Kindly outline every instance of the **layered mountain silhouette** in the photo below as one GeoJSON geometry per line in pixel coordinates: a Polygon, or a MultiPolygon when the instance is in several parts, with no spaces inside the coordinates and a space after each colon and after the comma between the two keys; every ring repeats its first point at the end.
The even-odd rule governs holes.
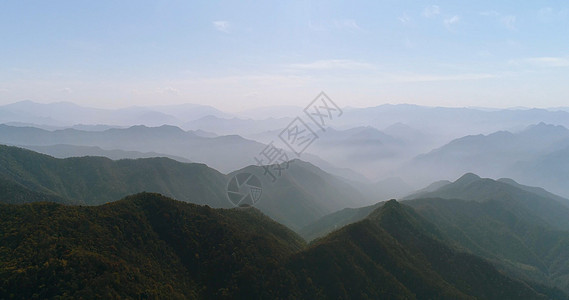
{"type": "Polygon", "coordinates": [[[22,195],[14,198],[6,197],[0,198],[5,203],[23,203],[53,199],[63,203],[87,205],[96,205],[115,201],[128,195],[140,192],[157,192],[182,201],[222,208],[228,208],[233,206],[227,198],[226,190],[229,179],[239,173],[250,172],[262,179],[263,196],[257,206],[270,217],[294,229],[299,229],[325,215],[344,207],[360,207],[372,202],[371,195],[365,195],[346,182],[325,172],[311,164],[298,160],[290,161],[290,167],[275,181],[265,175],[263,167],[251,166],[227,175],[221,173],[203,164],[191,163],[183,163],[167,158],[128,159],[115,161],[102,157],[83,157],[60,159],[16,147],[0,146],[0,179],[4,179],[6,195],[22,195]],[[29,198],[30,193],[39,194],[29,198]]]}
{"type": "Polygon", "coordinates": [[[428,153],[417,157],[408,164],[406,172],[417,178],[432,178],[432,168],[437,168],[437,173],[443,178],[455,178],[467,172],[471,172],[492,177],[509,177],[525,183],[541,186],[568,197],[569,191],[564,183],[568,178],[564,168],[567,163],[566,154],[569,147],[569,130],[562,126],[557,126],[540,123],[529,127],[518,133],[513,133],[506,131],[497,132],[487,135],[476,135],[460,138],[428,153]]]}
{"type": "MultiPolygon", "coordinates": [[[[100,130],[80,130],[72,128],[52,130],[48,130],[34,127],[24,127],[4,125],[0,124],[0,143],[17,146],[25,148],[61,158],[88,156],[104,156],[112,159],[158,157],[168,157],[183,162],[189,161],[203,163],[223,172],[231,172],[256,162],[254,158],[268,146],[236,135],[220,136],[201,130],[185,131],[178,127],[165,125],[159,127],[135,126],[124,128],[112,128],[100,130]]],[[[305,154],[301,158],[315,164],[333,174],[357,180],[366,180],[363,176],[348,168],[339,168],[315,155],[305,154]]],[[[287,153],[291,159],[297,156],[291,153],[287,153]]]]}
{"type": "Polygon", "coordinates": [[[163,157],[170,158],[177,161],[182,162],[190,163],[191,161],[185,158],[177,156],[153,152],[126,151],[124,150],[106,150],[96,146],[80,146],[60,144],[58,145],[43,146],[23,145],[22,147],[33,151],[49,155],[58,158],[80,157],[87,156],[93,156],[106,157],[113,160],[163,157]]]}
{"type": "Polygon", "coordinates": [[[25,101],[0,107],[0,144],[0,164],[0,299],[86,298],[269,299],[568,299],[569,287],[569,159],[569,113],[564,109],[493,109],[426,107],[411,105],[385,105],[369,108],[345,108],[341,118],[334,119],[298,161],[293,154],[285,169],[277,170],[269,166],[255,166],[254,157],[284,129],[294,117],[303,115],[302,107],[270,107],[230,115],[209,106],[185,105],[96,109],[63,102],[46,105],[25,101]],[[261,197],[254,205],[235,208],[226,194],[232,183],[251,174],[255,176],[255,195],[261,197]]]}
{"type": "Polygon", "coordinates": [[[265,148],[263,144],[234,135],[214,137],[210,138],[201,136],[191,131],[185,131],[177,127],[164,125],[159,127],[133,126],[128,128],[114,128],[102,131],[86,131],[71,129],[49,131],[31,127],[19,127],[0,125],[0,143],[14,145],[43,146],[66,145],[98,147],[107,150],[116,150],[160,153],[173,157],[181,157],[191,161],[205,163],[219,170],[226,172],[232,171],[252,163],[255,155],[265,148]]]}
{"type": "Polygon", "coordinates": [[[222,112],[210,106],[192,104],[170,105],[143,107],[131,107],[119,109],[104,109],[81,106],[70,102],[59,102],[46,104],[29,101],[22,101],[11,104],[0,106],[0,123],[20,122],[38,125],[63,126],[70,126],[78,124],[85,124],[90,125],[101,124],[127,126],[137,125],[158,126],[166,124],[175,125],[180,125],[191,120],[195,120],[207,116],[229,117],[230,115],[222,112]]]}

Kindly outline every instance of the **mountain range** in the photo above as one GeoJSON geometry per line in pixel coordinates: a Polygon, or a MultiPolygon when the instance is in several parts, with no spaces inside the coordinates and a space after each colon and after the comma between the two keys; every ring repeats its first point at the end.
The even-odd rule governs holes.
{"type": "Polygon", "coordinates": [[[62,203],[86,205],[97,205],[117,200],[131,194],[142,192],[157,192],[182,201],[219,208],[233,207],[226,195],[228,182],[230,178],[239,173],[253,173],[261,179],[263,191],[262,199],[256,206],[267,215],[293,229],[299,229],[325,215],[345,207],[360,207],[374,202],[373,195],[363,194],[354,187],[340,178],[330,174],[309,163],[298,160],[291,161],[290,166],[276,181],[264,174],[264,168],[259,166],[250,166],[226,175],[203,164],[191,163],[183,163],[167,158],[128,159],[115,161],[102,157],[80,157],[59,159],[20,148],[0,145],[0,177],[6,186],[6,196],[3,203],[23,203],[48,200],[52,198],[62,203]],[[13,200],[13,195],[25,195],[16,197],[22,201],[13,200]],[[39,194],[29,198],[28,194],[39,194]]]}
{"type": "Polygon", "coordinates": [[[413,174],[414,179],[424,182],[432,179],[432,169],[436,167],[438,175],[444,178],[453,178],[470,171],[490,177],[509,177],[521,182],[537,185],[564,196],[569,196],[569,190],[565,183],[569,178],[563,167],[568,162],[565,155],[569,148],[569,130],[562,126],[539,123],[516,133],[501,131],[486,135],[478,135],[468,136],[454,140],[447,144],[426,154],[420,155],[408,163],[403,172],[413,174]]]}
{"type": "MultiPolygon", "coordinates": [[[[569,270],[566,260],[569,255],[566,245],[569,237],[569,201],[539,188],[521,185],[510,179],[493,180],[479,177],[473,174],[466,174],[453,183],[438,183],[439,187],[435,189],[428,189],[409,196],[402,203],[414,208],[416,212],[435,226],[445,242],[461,250],[484,258],[492,262],[503,272],[515,278],[533,281],[546,285],[554,286],[569,292],[569,278],[565,275],[569,270]]],[[[308,241],[323,236],[345,225],[365,219],[375,209],[385,204],[379,203],[375,205],[356,209],[345,209],[324,217],[299,231],[308,241]]]]}
{"type": "Polygon", "coordinates": [[[427,107],[412,105],[384,105],[366,108],[343,108],[343,114],[316,130],[318,137],[300,156],[288,151],[280,165],[256,163],[255,159],[270,141],[282,149],[289,149],[278,136],[295,117],[305,118],[303,107],[285,106],[229,113],[208,106],[191,104],[113,109],[96,109],[63,102],[47,104],[26,101],[0,106],[0,278],[0,299],[78,298],[281,299],[568,299],[569,291],[569,165],[569,112],[565,109],[494,109],[427,107]],[[229,191],[236,188],[256,199],[235,208],[229,191]],[[241,185],[246,176],[254,186],[241,185]]]}
{"type": "Polygon", "coordinates": [[[559,290],[506,276],[483,259],[453,249],[441,241],[437,229],[407,206],[392,200],[374,211],[366,219],[346,227],[307,247],[296,234],[250,207],[226,210],[178,202],[156,194],[142,193],[113,203],[95,207],[82,207],[45,203],[18,205],[0,205],[0,212],[5,218],[0,219],[0,252],[3,258],[0,268],[0,298],[27,298],[118,298],[233,299],[237,298],[322,299],[337,298],[436,299],[567,299],[566,295],[559,290]]]}

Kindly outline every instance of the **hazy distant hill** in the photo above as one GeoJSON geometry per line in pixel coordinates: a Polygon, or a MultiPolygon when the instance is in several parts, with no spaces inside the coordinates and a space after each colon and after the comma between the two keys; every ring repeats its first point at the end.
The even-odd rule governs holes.
{"type": "Polygon", "coordinates": [[[263,197],[256,206],[272,218],[296,230],[315,221],[322,216],[346,207],[359,207],[371,203],[370,196],[362,193],[353,186],[309,163],[299,160],[292,160],[289,165],[289,169],[283,171],[274,183],[273,178],[265,174],[263,167],[252,166],[230,173],[229,176],[245,172],[254,174],[261,179],[263,187],[263,197]]]}
{"type": "Polygon", "coordinates": [[[543,109],[507,109],[487,110],[472,108],[431,107],[403,104],[394,105],[386,104],[375,107],[361,108],[346,108],[342,117],[334,121],[335,126],[372,126],[376,128],[385,128],[397,123],[401,123],[411,127],[421,129],[421,131],[444,137],[457,137],[482,133],[486,134],[502,130],[510,130],[514,131],[521,130],[529,124],[536,124],[542,122],[569,127],[569,112],[560,110],[555,111],[543,109]]]}
{"type": "Polygon", "coordinates": [[[372,178],[378,177],[382,170],[388,169],[392,169],[400,163],[419,153],[412,150],[415,148],[410,144],[398,138],[387,134],[372,127],[367,126],[365,127],[356,127],[344,130],[338,130],[331,128],[320,134],[320,138],[306,151],[316,154],[326,160],[334,162],[338,165],[352,168],[360,171],[372,178]]]}
{"type": "Polygon", "coordinates": [[[146,193],[131,196],[117,202],[97,207],[76,207],[45,203],[22,205],[0,205],[0,233],[0,249],[3,259],[0,265],[0,298],[55,298],[59,297],[88,298],[260,299],[327,299],[332,298],[355,299],[475,299],[567,299],[561,291],[511,279],[497,271],[491,264],[479,258],[453,250],[438,239],[440,235],[434,226],[417,215],[412,209],[394,201],[389,201],[363,221],[346,227],[307,248],[299,237],[285,227],[269,219],[253,208],[223,210],[173,201],[159,195],[146,193]]]}
{"type": "Polygon", "coordinates": [[[113,160],[128,159],[151,158],[156,157],[166,157],[180,162],[191,163],[191,161],[182,157],[175,156],[152,152],[148,152],[144,153],[136,151],[112,150],[105,150],[95,146],[85,146],[65,145],[59,144],[61,145],[43,146],[23,145],[25,146],[15,145],[27,149],[52,156],[58,158],[80,157],[87,156],[96,156],[109,158],[113,160]]]}
{"type": "MultiPolygon", "coordinates": [[[[429,136],[402,124],[395,124],[388,129],[395,135],[388,134],[371,126],[360,126],[344,129],[338,129],[332,126],[323,131],[317,131],[318,137],[303,154],[302,158],[320,165],[308,156],[314,155],[337,166],[354,170],[375,181],[386,179],[394,176],[394,171],[399,169],[402,164],[417,155],[421,153],[432,149],[433,142],[429,136]]],[[[264,131],[260,133],[245,135],[249,138],[266,143],[274,141],[276,145],[285,149],[288,147],[277,138],[283,129],[264,131]]],[[[364,180],[352,178],[352,176],[342,176],[348,179],[360,181],[364,180]]]]}
{"type": "MultiPolygon", "coordinates": [[[[506,171],[510,173],[521,181],[528,182],[546,188],[551,191],[561,194],[564,196],[569,196],[569,185],[567,184],[569,181],[569,146],[559,145],[561,149],[534,158],[530,160],[517,162],[506,171]]],[[[569,139],[565,142],[569,143],[569,139]]]]}
{"type": "Polygon", "coordinates": [[[265,131],[281,131],[294,119],[289,117],[281,118],[265,118],[257,120],[253,119],[246,119],[234,117],[232,118],[225,118],[214,116],[206,116],[199,119],[184,123],[181,127],[190,130],[197,130],[199,129],[207,131],[214,132],[218,134],[227,135],[235,134],[245,136],[265,131]]]}
{"type": "Polygon", "coordinates": [[[291,117],[293,118],[303,112],[304,107],[289,105],[278,105],[276,106],[268,106],[255,108],[242,111],[237,113],[240,117],[256,119],[280,118],[291,117]]]}
{"type": "MultiPolygon", "coordinates": [[[[73,129],[69,129],[50,131],[32,127],[14,127],[0,124],[0,143],[15,145],[35,150],[59,157],[68,157],[94,155],[103,156],[111,158],[133,158],[153,156],[167,157],[184,162],[189,161],[203,163],[223,172],[230,172],[255,163],[254,159],[267,145],[235,135],[227,136],[216,136],[204,131],[185,131],[177,127],[171,126],[150,127],[142,126],[135,126],[127,128],[116,128],[100,131],[84,131],[73,129]],[[102,148],[102,152],[93,147],[102,148]]],[[[331,173],[358,181],[366,181],[365,177],[347,168],[339,168],[317,156],[305,153],[302,158],[322,168],[331,173]]],[[[295,154],[289,153],[289,159],[295,158],[295,154]]]]}
{"type": "Polygon", "coordinates": [[[202,164],[182,163],[166,158],[152,158],[114,161],[103,157],[87,157],[59,159],[16,147],[0,146],[0,177],[14,184],[5,188],[11,192],[0,198],[5,203],[24,203],[36,201],[51,201],[68,203],[93,205],[115,201],[127,195],[144,191],[161,193],[179,200],[216,207],[233,207],[226,197],[227,181],[236,173],[249,172],[255,174],[262,180],[263,192],[261,200],[257,205],[265,214],[294,229],[298,229],[329,213],[345,207],[359,207],[370,203],[370,196],[362,193],[349,184],[309,163],[298,160],[292,161],[288,170],[275,183],[264,175],[263,167],[251,166],[235,172],[227,176],[202,164]],[[31,197],[27,195],[33,192],[41,194],[31,197]]]}
{"type": "Polygon", "coordinates": [[[81,146],[99,147],[106,150],[118,150],[144,152],[153,152],[175,157],[181,157],[194,162],[206,163],[212,167],[224,172],[228,172],[245,166],[254,163],[253,157],[259,153],[266,146],[260,143],[242,138],[238,136],[202,137],[190,131],[184,131],[177,127],[171,126],[150,127],[142,126],[135,126],[127,128],[115,128],[97,132],[70,129],[50,131],[29,127],[14,127],[0,124],[0,143],[31,146],[50,146],[62,144],[81,146]]]}
{"type": "Polygon", "coordinates": [[[170,125],[180,125],[186,122],[208,116],[227,117],[231,115],[222,112],[210,106],[191,104],[157,106],[143,107],[131,107],[119,109],[101,109],[81,106],[70,102],[59,102],[47,104],[38,103],[31,101],[22,101],[11,104],[0,106],[0,123],[17,122],[42,125],[59,126],[70,126],[78,124],[94,125],[97,124],[130,126],[135,125],[158,126],[167,124],[170,125]]]}
{"type": "Polygon", "coordinates": [[[487,135],[467,136],[453,141],[426,154],[418,156],[403,169],[402,173],[423,181],[445,178],[454,178],[469,171],[491,177],[510,177],[522,182],[546,187],[551,190],[565,196],[569,195],[569,190],[564,182],[569,177],[563,168],[567,161],[564,151],[569,148],[569,130],[561,126],[555,126],[541,123],[529,127],[518,133],[513,133],[502,131],[487,135]],[[432,178],[432,171],[435,167],[439,178],[432,178]]]}

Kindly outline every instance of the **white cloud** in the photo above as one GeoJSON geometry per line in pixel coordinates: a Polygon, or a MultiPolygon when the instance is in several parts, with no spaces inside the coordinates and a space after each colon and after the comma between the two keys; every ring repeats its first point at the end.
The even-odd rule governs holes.
{"type": "Polygon", "coordinates": [[[516,30],[515,24],[516,26],[517,17],[513,15],[503,15],[496,11],[493,10],[489,11],[481,12],[480,15],[488,17],[493,17],[495,18],[502,24],[507,28],[511,30],[516,30]]]}
{"type": "Polygon", "coordinates": [[[511,60],[509,64],[520,65],[530,65],[536,67],[569,67],[569,57],[533,57],[517,60],[511,60]]]}
{"type": "Polygon", "coordinates": [[[167,87],[161,88],[158,91],[158,92],[163,94],[178,95],[180,94],[180,91],[178,89],[168,86],[167,87]]]}
{"type": "Polygon", "coordinates": [[[457,15],[455,15],[449,18],[444,19],[444,25],[450,30],[452,25],[453,25],[459,22],[460,21],[460,17],[457,15]]]}
{"type": "Polygon", "coordinates": [[[507,15],[500,18],[501,23],[507,28],[511,30],[515,30],[516,29],[515,25],[516,21],[516,16],[511,15],[507,15]]]}
{"type": "Polygon", "coordinates": [[[399,82],[423,82],[446,81],[451,81],[474,80],[487,79],[499,77],[494,74],[481,73],[463,74],[444,75],[424,74],[413,74],[407,74],[391,75],[390,77],[392,81],[399,82]]]}
{"type": "Polygon", "coordinates": [[[229,33],[230,31],[230,23],[227,21],[214,21],[213,24],[214,28],[219,31],[226,33],[229,33]]]}
{"type": "Polygon", "coordinates": [[[291,64],[287,66],[289,69],[312,70],[323,70],[342,69],[353,70],[374,69],[374,66],[370,64],[351,60],[343,59],[333,59],[329,60],[320,60],[309,63],[299,64],[291,64]]]}
{"type": "Polygon", "coordinates": [[[336,20],[331,20],[319,22],[314,22],[310,20],[308,25],[311,30],[316,31],[342,30],[346,30],[345,29],[357,31],[362,30],[361,28],[354,19],[334,19],[336,20]]]}
{"type": "Polygon", "coordinates": [[[423,16],[430,18],[434,17],[440,14],[441,13],[440,8],[440,7],[436,5],[432,5],[427,7],[423,10],[423,16]]]}
{"type": "Polygon", "coordinates": [[[59,92],[66,93],[66,94],[70,94],[74,91],[71,88],[67,87],[64,88],[59,90],[59,92]]]}
{"type": "Polygon", "coordinates": [[[401,15],[403,16],[398,17],[398,20],[402,23],[404,24],[408,24],[411,20],[411,18],[406,14],[401,15]]]}
{"type": "Polygon", "coordinates": [[[339,20],[334,20],[333,22],[335,27],[339,29],[344,29],[361,30],[361,29],[355,20],[351,19],[343,19],[339,20]]]}

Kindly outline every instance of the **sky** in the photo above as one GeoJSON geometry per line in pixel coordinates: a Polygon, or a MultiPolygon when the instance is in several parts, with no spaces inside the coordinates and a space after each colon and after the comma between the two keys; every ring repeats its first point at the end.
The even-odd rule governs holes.
{"type": "Polygon", "coordinates": [[[233,112],[261,106],[307,104],[322,90],[342,106],[364,107],[392,103],[406,103],[435,106],[514,107],[546,107],[569,106],[569,3],[565,1],[422,1],[381,0],[361,1],[53,1],[0,0],[0,104],[29,100],[44,103],[68,101],[82,105],[105,108],[190,103],[211,105],[223,110],[233,112]]]}

